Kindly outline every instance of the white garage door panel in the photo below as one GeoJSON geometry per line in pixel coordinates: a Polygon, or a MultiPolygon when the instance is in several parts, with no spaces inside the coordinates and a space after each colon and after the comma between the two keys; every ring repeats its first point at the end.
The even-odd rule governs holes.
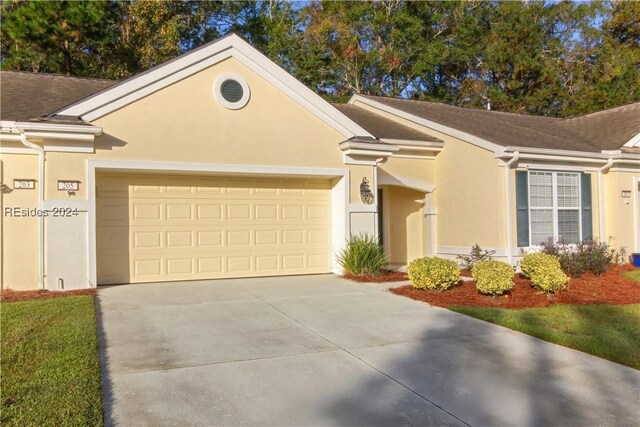
{"type": "Polygon", "coordinates": [[[98,176],[97,195],[97,226],[98,280],[101,284],[275,275],[321,273],[330,272],[331,252],[330,182],[321,180],[141,175],[128,176],[111,174],[98,176]]]}

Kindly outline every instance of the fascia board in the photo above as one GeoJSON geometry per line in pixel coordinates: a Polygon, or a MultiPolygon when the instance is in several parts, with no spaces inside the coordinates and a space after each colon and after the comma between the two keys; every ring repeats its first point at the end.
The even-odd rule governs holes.
{"type": "Polygon", "coordinates": [[[168,63],[150,72],[142,74],[83,101],[58,111],[56,114],[78,116],[90,122],[169,85],[230,57],[235,58],[289,96],[306,109],[332,127],[345,137],[363,136],[372,137],[372,135],[358,125],[250,45],[236,35],[231,35],[205,48],[198,50],[179,59],[168,63]]]}
{"type": "Polygon", "coordinates": [[[633,147],[640,146],[640,133],[638,133],[627,142],[624,145],[624,147],[633,147]]]}
{"type": "Polygon", "coordinates": [[[350,141],[346,141],[339,144],[339,148],[344,151],[349,150],[360,150],[380,152],[395,152],[399,150],[399,147],[392,145],[373,143],[372,144],[357,142],[350,141]]]}
{"type": "Polygon", "coordinates": [[[69,133],[73,133],[87,135],[98,135],[102,134],[102,128],[97,126],[73,125],[54,124],[44,123],[22,122],[15,122],[14,128],[20,131],[49,132],[69,133]]]}
{"type": "Polygon", "coordinates": [[[611,152],[600,152],[602,153],[545,149],[522,147],[506,147],[504,152],[497,157],[509,157],[513,155],[512,152],[519,151],[521,159],[562,162],[569,163],[601,163],[609,159],[613,159],[615,164],[619,164],[640,165],[640,155],[632,153],[623,153],[618,150],[611,152]]]}
{"type": "Polygon", "coordinates": [[[86,99],[70,105],[55,112],[60,115],[69,115],[79,117],[97,109],[125,96],[163,79],[170,75],[174,74],[194,65],[212,56],[223,52],[231,47],[230,37],[221,40],[205,48],[197,50],[178,59],[169,62],[157,68],[147,72],[142,73],[86,99]]]}

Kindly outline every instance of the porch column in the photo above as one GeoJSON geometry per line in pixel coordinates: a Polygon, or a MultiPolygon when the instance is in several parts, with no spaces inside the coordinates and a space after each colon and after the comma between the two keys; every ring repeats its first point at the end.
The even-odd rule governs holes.
{"type": "Polygon", "coordinates": [[[423,242],[423,251],[426,256],[435,256],[436,252],[436,208],[432,206],[432,191],[425,194],[423,209],[423,225],[424,229],[423,242]]]}

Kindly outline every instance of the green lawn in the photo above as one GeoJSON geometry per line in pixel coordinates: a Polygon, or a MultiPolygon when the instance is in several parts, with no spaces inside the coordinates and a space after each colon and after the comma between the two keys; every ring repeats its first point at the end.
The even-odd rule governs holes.
{"type": "Polygon", "coordinates": [[[560,305],[549,307],[518,310],[510,310],[493,308],[450,307],[451,310],[510,328],[544,340],[575,349],[638,369],[640,369],[640,304],[622,306],[604,305],[560,305]]]}
{"type": "Polygon", "coordinates": [[[57,425],[98,426],[103,425],[101,388],[94,296],[70,296],[60,298],[8,303],[0,303],[1,337],[1,387],[0,391],[2,403],[0,421],[3,426],[34,426],[57,425]]]}
{"type": "Polygon", "coordinates": [[[622,273],[627,277],[638,282],[640,282],[640,268],[637,268],[637,269],[630,271],[629,271],[622,273]]]}

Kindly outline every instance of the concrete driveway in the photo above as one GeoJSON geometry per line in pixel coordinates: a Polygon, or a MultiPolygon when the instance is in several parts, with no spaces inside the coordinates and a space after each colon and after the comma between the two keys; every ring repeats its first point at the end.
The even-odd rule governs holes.
{"type": "Polygon", "coordinates": [[[478,425],[541,425],[640,426],[640,372],[481,321],[385,292],[380,285],[355,284],[331,275],[132,285],[103,288],[99,290],[98,305],[107,425],[349,425],[478,425]]]}

